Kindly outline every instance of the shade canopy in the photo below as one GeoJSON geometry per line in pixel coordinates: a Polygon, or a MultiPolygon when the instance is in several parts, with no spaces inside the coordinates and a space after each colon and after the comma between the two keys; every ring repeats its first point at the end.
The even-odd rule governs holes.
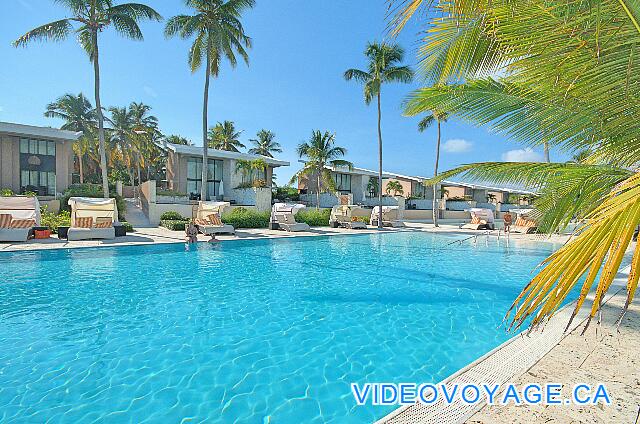
{"type": "Polygon", "coordinates": [[[301,204],[278,203],[275,203],[272,208],[272,212],[275,213],[281,212],[282,213],[289,213],[289,212],[295,215],[298,212],[306,207],[305,205],[301,204]]]}
{"type": "Polygon", "coordinates": [[[222,214],[225,208],[230,206],[229,202],[200,201],[199,201],[198,206],[196,217],[198,219],[207,219],[208,216],[212,214],[222,214]]]}
{"type": "Polygon", "coordinates": [[[0,214],[10,214],[13,219],[33,219],[38,227],[41,225],[41,219],[40,206],[37,197],[17,196],[12,196],[8,197],[0,197],[0,214]]]}
{"type": "Polygon", "coordinates": [[[71,207],[71,225],[72,227],[76,226],[76,219],[79,218],[92,217],[94,222],[96,222],[97,218],[110,218],[113,222],[117,221],[118,215],[116,201],[113,197],[108,199],[100,198],[76,197],[70,197],[68,203],[71,207]]]}
{"type": "Polygon", "coordinates": [[[484,220],[488,223],[494,223],[494,215],[492,210],[484,208],[472,208],[468,210],[470,212],[472,217],[477,216],[480,220],[484,220]]]}

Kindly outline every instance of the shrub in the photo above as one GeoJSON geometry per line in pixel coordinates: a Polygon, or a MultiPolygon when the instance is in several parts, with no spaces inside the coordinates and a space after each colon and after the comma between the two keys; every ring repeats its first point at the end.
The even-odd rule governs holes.
{"type": "Polygon", "coordinates": [[[134,230],[133,225],[125,221],[123,221],[119,223],[125,228],[126,232],[133,232],[134,230]]]}
{"type": "Polygon", "coordinates": [[[167,211],[163,213],[162,212],[160,219],[163,220],[184,221],[188,220],[187,218],[183,217],[180,213],[173,211],[167,211]]]}
{"type": "Polygon", "coordinates": [[[175,231],[184,231],[186,226],[187,225],[189,221],[183,220],[160,220],[160,225],[170,230],[175,231]]]}
{"type": "Polygon", "coordinates": [[[156,193],[157,196],[165,196],[178,197],[182,197],[187,196],[187,194],[176,190],[157,190],[156,193]]]}
{"type": "MultiPolygon", "coordinates": [[[[101,198],[103,197],[102,186],[98,184],[92,184],[86,183],[84,184],[73,184],[63,193],[63,197],[60,199],[61,205],[61,210],[65,210],[70,211],[70,207],[68,204],[69,197],[86,197],[101,198]]],[[[126,204],[124,198],[116,194],[112,191],[110,194],[110,198],[115,198],[119,217],[119,221],[124,221],[124,214],[126,210],[126,204]]]]}
{"type": "Polygon", "coordinates": [[[354,217],[357,221],[362,222],[366,224],[369,224],[370,220],[370,217],[368,216],[357,216],[359,217],[354,217]]]}
{"type": "Polygon", "coordinates": [[[296,188],[289,186],[282,187],[277,187],[273,195],[275,199],[284,200],[299,201],[300,197],[298,190],[296,188]]]}
{"type": "Polygon", "coordinates": [[[302,222],[306,223],[311,226],[328,226],[330,217],[331,211],[330,209],[311,209],[307,210],[302,210],[297,213],[295,217],[297,222],[302,222]]]}
{"type": "Polygon", "coordinates": [[[8,188],[4,188],[0,190],[0,196],[9,197],[14,196],[14,192],[10,189],[8,188]]]}
{"type": "Polygon", "coordinates": [[[259,212],[240,207],[238,207],[231,212],[222,216],[221,219],[223,223],[232,225],[236,228],[266,228],[269,226],[270,216],[270,212],[259,212]]]}
{"type": "Polygon", "coordinates": [[[48,228],[55,234],[60,226],[70,226],[71,224],[70,212],[65,210],[61,210],[59,214],[55,214],[51,212],[49,212],[47,206],[43,206],[41,209],[41,225],[48,228]]]}

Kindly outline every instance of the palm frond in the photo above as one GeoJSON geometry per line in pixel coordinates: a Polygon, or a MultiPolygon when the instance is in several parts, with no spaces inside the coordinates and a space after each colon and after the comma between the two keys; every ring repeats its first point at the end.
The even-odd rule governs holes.
{"type": "Polygon", "coordinates": [[[29,43],[35,41],[60,41],[67,38],[72,29],[72,25],[69,19],[62,19],[37,27],[23,35],[12,43],[14,47],[24,47],[29,43]]]}

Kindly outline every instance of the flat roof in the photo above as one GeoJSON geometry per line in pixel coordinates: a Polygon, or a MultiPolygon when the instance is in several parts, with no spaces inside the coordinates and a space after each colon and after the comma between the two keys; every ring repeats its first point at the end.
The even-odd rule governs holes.
{"type": "MultiPolygon", "coordinates": [[[[208,148],[208,156],[212,158],[224,159],[247,160],[253,160],[262,159],[269,165],[276,167],[283,166],[289,166],[290,162],[259,155],[221,150],[208,148]]],[[[203,150],[203,146],[194,146],[180,145],[169,143],[167,143],[166,148],[178,154],[194,156],[202,156],[203,150]]],[[[163,149],[165,146],[163,143],[158,145],[163,149]]]]}
{"type": "Polygon", "coordinates": [[[15,136],[26,136],[40,138],[74,141],[76,141],[83,133],[58,129],[50,127],[45,127],[28,125],[5,122],[0,122],[0,133],[15,136]]]}

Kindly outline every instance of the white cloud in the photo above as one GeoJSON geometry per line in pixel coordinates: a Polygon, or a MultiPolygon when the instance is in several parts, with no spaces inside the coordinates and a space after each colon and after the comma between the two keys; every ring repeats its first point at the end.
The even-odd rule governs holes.
{"type": "Polygon", "coordinates": [[[506,162],[543,162],[543,156],[539,153],[530,148],[521,149],[511,150],[506,152],[502,154],[502,160],[506,162]]]}
{"type": "Polygon", "coordinates": [[[150,96],[150,97],[157,98],[158,96],[157,92],[152,88],[152,87],[144,85],[146,86],[143,86],[143,90],[146,94],[150,96]]]}
{"type": "Polygon", "coordinates": [[[471,151],[473,146],[473,143],[463,139],[448,139],[443,145],[443,151],[450,153],[463,153],[471,151]]]}

